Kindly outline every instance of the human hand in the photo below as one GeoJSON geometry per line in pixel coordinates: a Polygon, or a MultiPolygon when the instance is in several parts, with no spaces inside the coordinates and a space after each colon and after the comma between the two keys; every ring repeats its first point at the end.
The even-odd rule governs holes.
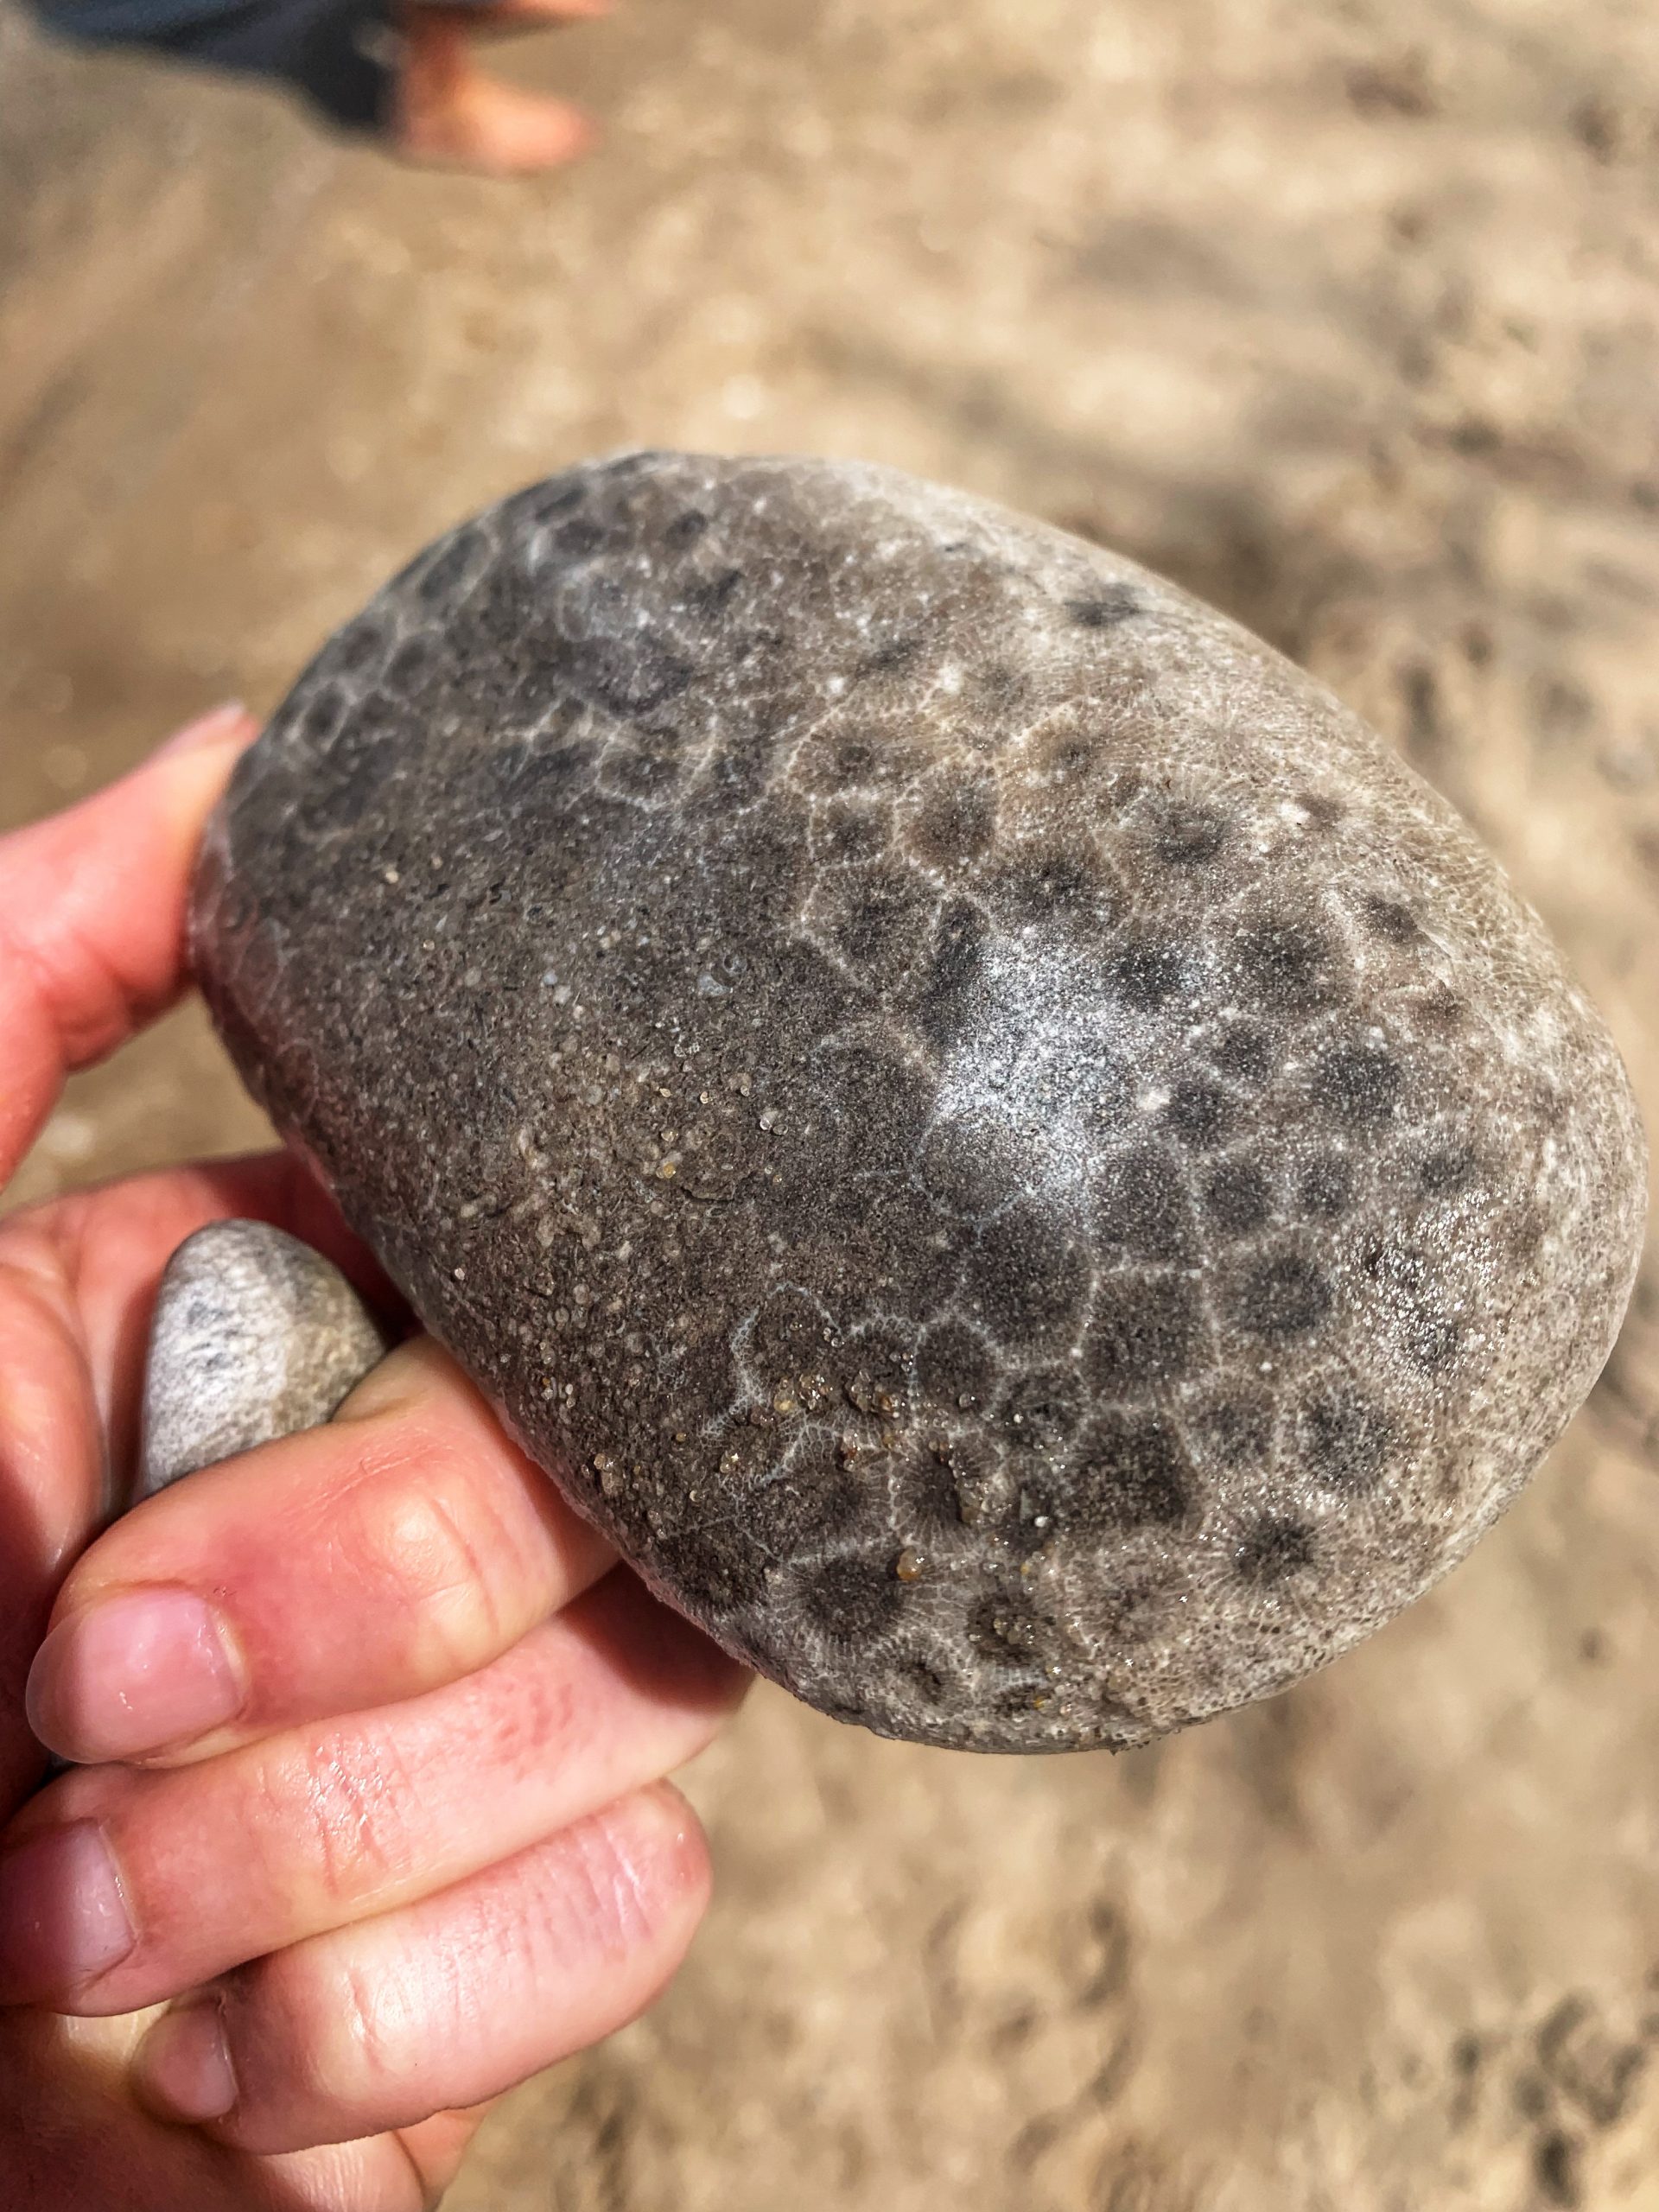
{"type": "MultiPolygon", "coordinates": [[[[108,1471],[130,1466],[148,1313],[162,1265],[184,1236],[209,1220],[243,1214],[289,1228],[365,1281],[372,1265],[306,1174],[284,1155],[146,1174],[0,1223],[0,2202],[38,2211],[398,2211],[435,2200],[493,2094],[624,2023],[658,1991],[682,1956],[707,1896],[708,1866],[695,1816],[658,1778],[698,1750],[741,1692],[741,1670],[643,1590],[505,1435],[452,1361],[418,1337],[394,1350],[327,1425],[193,1475],[106,1529],[108,1471]],[[43,1742],[84,1764],[40,1789],[43,1742]]],[[[110,1052],[181,988],[185,886],[200,827],[251,724],[221,715],[93,800],[0,842],[0,1184],[49,1110],[65,1071],[110,1052]]]]}

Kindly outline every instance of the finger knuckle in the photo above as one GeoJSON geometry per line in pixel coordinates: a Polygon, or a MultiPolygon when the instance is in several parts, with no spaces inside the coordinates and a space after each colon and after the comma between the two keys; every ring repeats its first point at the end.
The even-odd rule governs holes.
{"type": "Polygon", "coordinates": [[[418,1859],[409,1814],[417,1791],[388,1732],[358,1723],[351,1730],[286,1746],[281,1757],[261,1764],[256,1784],[258,1811],[249,1825],[264,1836],[270,1881],[279,1894],[291,1893],[297,1860],[308,1871],[309,1885],[327,1912],[401,1887],[418,1859]]]}
{"type": "Polygon", "coordinates": [[[351,1552],[357,1577],[378,1604],[405,1618],[416,1643],[427,1646],[434,1664],[469,1665],[510,1638],[506,1613],[514,1576],[511,1545],[499,1516],[466,1470],[441,1451],[425,1453],[385,1482],[358,1491],[350,1517],[335,1539],[351,1552]]]}
{"type": "MultiPolygon", "coordinates": [[[[337,1961],[334,1973],[338,2027],[335,2046],[349,2054],[344,2067],[337,2060],[331,2069],[333,2093],[337,2095],[346,2082],[360,2095],[372,2096],[397,2082],[406,2060],[406,2035],[403,2032],[407,2010],[400,1978],[369,1969],[363,1961],[346,1955],[337,1961]]],[[[326,2093],[331,2085],[327,2081],[320,2085],[326,2093]]]]}
{"type": "Polygon", "coordinates": [[[377,2106],[408,2064],[407,1998],[400,1985],[342,1944],[294,1948],[263,1963],[247,1995],[244,2043],[251,2044],[257,2062],[255,2088],[259,2101],[291,2121],[297,2114],[308,2136],[318,2126],[326,2132],[377,2106]]]}

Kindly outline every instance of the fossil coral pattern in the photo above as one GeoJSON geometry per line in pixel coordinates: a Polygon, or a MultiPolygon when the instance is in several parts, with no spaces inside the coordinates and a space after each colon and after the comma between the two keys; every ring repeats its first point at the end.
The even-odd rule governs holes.
{"type": "Polygon", "coordinates": [[[1243,631],[1123,560],[973,499],[861,465],[643,454],[571,470],[440,540],[327,645],[242,766],[203,857],[195,934],[209,1000],[245,1075],[319,1166],[425,1319],[494,1394],[517,1432],[651,1580],[729,1646],[824,1710],[888,1732],[988,1750],[1129,1744],[1280,1687],[1373,1630],[1461,1556],[1525,1479],[1601,1367],[1628,1294],[1643,1212],[1641,1137],[1617,1054],[1541,932],[1452,811],[1330,696],[1243,631]]]}

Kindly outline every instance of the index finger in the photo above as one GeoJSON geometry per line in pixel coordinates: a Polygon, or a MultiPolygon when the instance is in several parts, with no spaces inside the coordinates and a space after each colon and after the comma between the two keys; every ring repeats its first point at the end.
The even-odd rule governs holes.
{"type": "Polygon", "coordinates": [[[105,1056],[169,1004],[186,976],[186,901],[194,858],[207,815],[221,792],[234,758],[257,733],[254,720],[237,706],[220,709],[192,725],[132,773],[73,808],[0,839],[0,1177],[3,1187],[53,1105],[65,1074],[105,1056]]]}
{"type": "Polygon", "coordinates": [[[52,1750],[79,1761],[197,1758],[299,1723],[397,1701],[460,1679],[499,1656],[607,1571],[614,1554],[563,1499],[549,1477],[509,1440],[473,1384],[430,1339],[416,1339],[395,1351],[357,1388],[332,1421],[201,1471],[137,1507],[92,1544],[68,1576],[29,1681],[28,1708],[37,1734],[52,1750]]]}

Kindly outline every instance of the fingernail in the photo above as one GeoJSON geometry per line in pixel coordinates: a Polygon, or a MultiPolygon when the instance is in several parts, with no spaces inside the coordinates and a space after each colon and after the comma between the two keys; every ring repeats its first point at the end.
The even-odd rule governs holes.
{"type": "Polygon", "coordinates": [[[238,700],[226,702],[191,721],[160,747],[153,757],[162,759],[200,749],[227,740],[248,717],[248,708],[238,700]]]}
{"type": "Polygon", "coordinates": [[[45,1745],[83,1764],[127,1758],[189,1742],[230,1719],[240,1707],[243,1694],[228,1642],[216,1614],[200,1597],[181,1587],[138,1588],[103,1600],[52,1630],[35,1657],[25,1694],[30,1726],[45,1745]]]}
{"type": "Polygon", "coordinates": [[[111,1854],[96,1822],[84,1821],[34,1836],[0,1859],[0,1994],[10,2003],[34,2001],[84,1987],[118,1963],[133,1948],[136,1938],[111,1854]]]}
{"type": "Polygon", "coordinates": [[[219,1999],[210,1998],[188,2003],[165,2015],[148,2033],[135,2060],[135,2083],[146,2102],[163,2116],[192,2123],[223,2117],[236,2103],[237,2091],[219,1999]]]}

